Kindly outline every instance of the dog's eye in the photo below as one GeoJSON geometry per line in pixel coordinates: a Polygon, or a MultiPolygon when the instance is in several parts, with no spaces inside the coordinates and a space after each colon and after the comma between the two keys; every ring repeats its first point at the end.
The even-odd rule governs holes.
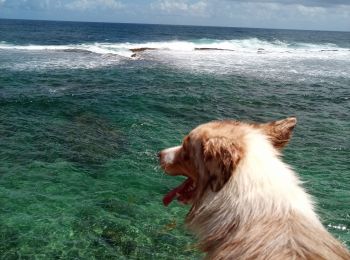
{"type": "Polygon", "coordinates": [[[189,160],[189,155],[188,150],[186,145],[183,145],[182,150],[182,156],[183,160],[189,160]]]}
{"type": "Polygon", "coordinates": [[[189,154],[186,152],[184,152],[183,155],[183,159],[187,161],[188,160],[190,159],[189,154]]]}

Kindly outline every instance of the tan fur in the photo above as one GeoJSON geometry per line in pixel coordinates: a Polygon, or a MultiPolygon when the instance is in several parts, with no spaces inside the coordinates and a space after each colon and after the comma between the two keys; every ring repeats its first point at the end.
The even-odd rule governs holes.
{"type": "Polygon", "coordinates": [[[280,158],[280,150],[288,143],[297,120],[292,117],[287,119],[265,124],[245,123],[234,121],[217,121],[202,125],[193,130],[184,140],[183,145],[172,152],[172,160],[165,162],[166,150],[160,153],[161,164],[165,171],[172,175],[184,175],[193,179],[196,185],[196,191],[191,201],[192,207],[186,218],[186,224],[199,238],[201,249],[206,252],[208,259],[325,259],[333,260],[342,259],[350,259],[350,254],[345,247],[328,233],[321,223],[313,208],[313,202],[309,195],[303,189],[297,175],[280,158]]]}

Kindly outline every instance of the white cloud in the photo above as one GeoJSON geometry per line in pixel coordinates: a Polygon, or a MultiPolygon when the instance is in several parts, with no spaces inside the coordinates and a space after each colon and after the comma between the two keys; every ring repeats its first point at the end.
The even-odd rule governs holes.
{"type": "Polygon", "coordinates": [[[49,10],[62,8],[62,0],[0,0],[0,5],[4,6],[5,8],[25,10],[49,10]]]}
{"type": "Polygon", "coordinates": [[[196,2],[192,2],[188,0],[158,0],[158,1],[151,4],[151,8],[154,10],[158,10],[165,13],[170,14],[179,15],[183,14],[195,16],[207,16],[207,8],[208,4],[207,1],[203,0],[196,2]]]}
{"type": "Polygon", "coordinates": [[[19,14],[35,12],[32,18],[39,18],[39,14],[45,14],[44,19],[73,19],[89,20],[158,23],[177,24],[214,25],[245,27],[286,28],[337,30],[350,30],[350,0],[214,0],[139,0],[135,1],[117,0],[0,0],[0,13],[14,13],[13,18],[25,18],[19,14]],[[118,11],[118,18],[114,15],[118,11]]]}
{"type": "Polygon", "coordinates": [[[187,3],[184,1],[176,2],[169,0],[162,0],[157,4],[153,4],[154,9],[157,9],[157,7],[161,10],[170,13],[180,11],[187,11],[188,9],[188,3],[187,3]]]}
{"type": "Polygon", "coordinates": [[[211,25],[240,26],[247,27],[284,28],[317,29],[329,30],[338,26],[344,30],[350,30],[350,5],[341,5],[340,3],[346,0],[337,0],[332,4],[325,5],[329,1],[323,0],[248,0],[244,1],[240,0],[155,0],[151,5],[154,14],[162,18],[168,17],[168,23],[211,25]],[[177,17],[182,16],[181,21],[177,17]]]}
{"type": "Polygon", "coordinates": [[[226,0],[231,2],[250,3],[274,3],[284,5],[293,5],[312,6],[317,6],[322,7],[322,6],[326,7],[340,5],[350,5],[349,0],[226,0]]]}
{"type": "Polygon", "coordinates": [[[229,8],[226,8],[226,13],[229,14],[231,25],[235,26],[235,23],[240,24],[239,26],[271,28],[286,28],[307,29],[330,30],[337,29],[346,30],[350,30],[350,5],[316,6],[297,4],[265,3],[249,2],[243,3],[239,2],[230,2],[229,8]]]}
{"type": "Polygon", "coordinates": [[[124,6],[121,2],[114,0],[76,0],[71,2],[64,5],[64,7],[70,10],[84,11],[89,10],[95,10],[99,9],[110,10],[115,10],[123,8],[124,6]]]}
{"type": "Polygon", "coordinates": [[[199,2],[192,4],[190,7],[191,10],[199,14],[200,12],[200,14],[204,14],[208,5],[207,4],[205,1],[199,1],[199,2]]]}
{"type": "Polygon", "coordinates": [[[301,5],[296,5],[295,7],[296,11],[297,11],[301,14],[305,16],[312,17],[314,17],[320,15],[326,15],[327,11],[324,7],[319,7],[317,6],[313,7],[301,5]]]}
{"type": "Polygon", "coordinates": [[[350,5],[340,5],[338,9],[339,9],[339,15],[341,18],[345,18],[349,19],[350,17],[350,5]]]}

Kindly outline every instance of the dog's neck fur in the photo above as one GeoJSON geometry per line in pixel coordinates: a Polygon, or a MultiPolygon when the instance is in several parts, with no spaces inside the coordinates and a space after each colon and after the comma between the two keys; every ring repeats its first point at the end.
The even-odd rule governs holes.
{"type": "Polygon", "coordinates": [[[199,237],[202,249],[207,252],[210,259],[277,259],[345,259],[350,258],[345,249],[325,230],[313,208],[313,203],[311,199],[301,186],[301,182],[296,175],[279,157],[279,153],[271,144],[265,135],[256,130],[252,130],[245,135],[243,143],[244,155],[228,181],[220,191],[216,193],[207,190],[199,201],[194,204],[186,220],[189,227],[199,237]],[[327,244],[321,247],[319,243],[327,244]],[[322,241],[326,238],[326,242],[322,241]]]}

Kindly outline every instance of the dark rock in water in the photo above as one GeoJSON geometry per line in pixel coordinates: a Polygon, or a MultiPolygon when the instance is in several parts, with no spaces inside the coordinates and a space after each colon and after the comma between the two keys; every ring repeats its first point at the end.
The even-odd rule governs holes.
{"type": "Polygon", "coordinates": [[[134,53],[142,52],[148,50],[157,50],[157,48],[142,47],[140,48],[134,48],[128,49],[134,53]]]}
{"type": "Polygon", "coordinates": [[[332,50],[321,50],[321,52],[337,52],[339,50],[334,49],[332,50]]]}
{"type": "Polygon", "coordinates": [[[46,136],[48,142],[33,142],[33,149],[39,151],[36,157],[40,160],[50,162],[59,158],[71,162],[76,166],[88,170],[97,169],[107,161],[116,157],[126,143],[125,137],[110,121],[95,114],[86,112],[83,112],[72,115],[68,115],[65,120],[54,122],[50,125],[43,128],[35,134],[33,138],[39,139],[39,136],[46,136]]]}
{"type": "Polygon", "coordinates": [[[119,215],[131,217],[134,217],[136,214],[135,210],[131,203],[126,202],[121,200],[108,198],[110,199],[101,200],[98,204],[100,207],[107,211],[115,213],[119,215]]]}
{"type": "Polygon", "coordinates": [[[133,58],[137,56],[136,53],[134,53],[130,56],[133,58]]]}
{"type": "Polygon", "coordinates": [[[100,165],[112,158],[118,153],[123,138],[118,130],[106,120],[93,114],[83,113],[72,118],[68,127],[68,124],[56,131],[62,130],[65,134],[59,136],[61,137],[59,141],[66,146],[70,147],[69,152],[65,151],[63,156],[70,161],[83,166],[87,166],[100,165]]]}
{"type": "Polygon", "coordinates": [[[235,51],[231,49],[214,48],[196,48],[193,50],[200,51],[214,50],[225,51],[235,51]]]}
{"type": "Polygon", "coordinates": [[[80,53],[84,53],[89,54],[93,53],[92,51],[81,49],[77,49],[71,48],[73,49],[67,49],[63,50],[63,52],[67,52],[80,53]]]}
{"type": "Polygon", "coordinates": [[[266,49],[260,48],[258,48],[258,51],[264,51],[266,49]]]}

